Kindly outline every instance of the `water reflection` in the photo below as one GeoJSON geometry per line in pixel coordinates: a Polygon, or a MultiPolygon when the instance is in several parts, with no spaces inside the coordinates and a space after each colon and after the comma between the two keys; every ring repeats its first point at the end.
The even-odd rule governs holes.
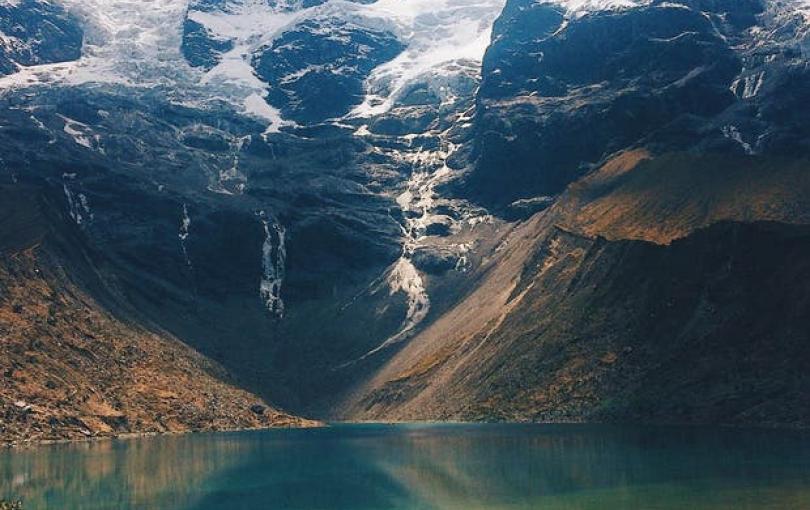
{"type": "Polygon", "coordinates": [[[495,426],[338,426],[329,429],[257,432],[156,438],[78,445],[66,445],[0,453],[0,497],[22,497],[28,509],[178,509],[185,510],[236,509],[370,509],[548,509],[552,510],[627,509],[810,509],[810,436],[804,433],[786,432],[572,426],[495,426]]]}

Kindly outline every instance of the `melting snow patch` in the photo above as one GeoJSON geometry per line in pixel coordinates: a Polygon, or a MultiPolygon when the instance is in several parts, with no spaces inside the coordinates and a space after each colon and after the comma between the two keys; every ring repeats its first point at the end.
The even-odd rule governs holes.
{"type": "Polygon", "coordinates": [[[758,95],[764,83],[765,72],[761,70],[761,72],[744,76],[737,79],[732,83],[730,90],[738,97],[742,99],[749,99],[758,95]]]}
{"type": "MultiPolygon", "coordinates": [[[[77,144],[82,146],[91,150],[96,150],[100,141],[100,136],[92,134],[92,131],[90,127],[82,123],[61,115],[58,116],[65,122],[65,124],[63,129],[66,134],[70,135],[77,144]]],[[[103,153],[103,149],[99,151],[103,153]]]]}

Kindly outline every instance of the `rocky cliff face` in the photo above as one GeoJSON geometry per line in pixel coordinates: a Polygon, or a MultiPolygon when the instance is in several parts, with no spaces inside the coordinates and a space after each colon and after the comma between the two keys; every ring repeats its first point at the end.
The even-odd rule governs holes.
{"type": "Polygon", "coordinates": [[[77,19],[69,15],[61,6],[40,0],[20,0],[0,3],[0,76],[16,72],[20,66],[29,66],[78,60],[82,48],[83,32],[77,19]]]}
{"type": "Polygon", "coordinates": [[[470,177],[472,192],[481,194],[481,199],[504,206],[520,199],[554,195],[616,151],[640,145],[661,150],[736,151],[752,154],[778,154],[796,150],[805,128],[778,106],[805,94],[794,79],[806,72],[802,26],[807,24],[797,7],[768,2],[644,2],[637,7],[579,12],[566,10],[566,4],[512,1],[494,26],[494,41],[484,60],[483,81],[478,100],[475,172],[470,177]]]}
{"type": "Polygon", "coordinates": [[[268,406],[261,398],[239,389],[223,368],[200,355],[166,333],[138,325],[130,308],[109,290],[96,272],[97,257],[82,248],[82,232],[72,225],[71,211],[62,209],[59,195],[50,196],[32,188],[0,186],[0,223],[4,235],[0,241],[0,335],[3,339],[0,355],[3,383],[0,392],[0,444],[12,444],[33,441],[107,437],[130,433],[171,432],[313,425],[268,406]]]}

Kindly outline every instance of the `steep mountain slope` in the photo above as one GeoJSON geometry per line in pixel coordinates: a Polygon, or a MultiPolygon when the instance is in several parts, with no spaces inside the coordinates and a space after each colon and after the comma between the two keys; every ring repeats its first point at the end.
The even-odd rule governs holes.
{"type": "Polygon", "coordinates": [[[801,367],[806,356],[808,291],[804,260],[810,248],[807,227],[756,222],[761,219],[807,224],[808,161],[775,164],[765,173],[760,162],[741,159],[718,177],[686,156],[648,160],[649,154],[638,152],[621,155],[570,188],[555,205],[511,231],[484,270],[479,287],[396,355],[373,381],[353,396],[344,412],[363,419],[643,420],[697,422],[801,424],[807,420],[806,383],[801,367]]]}
{"type": "Polygon", "coordinates": [[[223,369],[166,334],[143,328],[135,322],[137,315],[125,315],[111,294],[98,288],[101,283],[86,252],[81,251],[81,234],[73,229],[51,198],[27,187],[3,186],[0,190],[0,224],[2,228],[0,274],[0,368],[2,372],[0,439],[1,443],[107,436],[129,433],[183,431],[307,425],[311,423],[269,408],[260,398],[237,388],[223,369]]]}
{"type": "Polygon", "coordinates": [[[494,28],[493,44],[487,53],[478,97],[472,169],[457,190],[497,208],[509,217],[532,217],[509,232],[472,277],[480,285],[424,330],[336,409],[345,416],[362,419],[410,420],[419,419],[552,421],[610,420],[710,423],[806,424],[807,419],[806,382],[801,369],[808,339],[807,233],[809,180],[806,123],[800,107],[782,108],[807,91],[792,80],[806,73],[806,56],[802,51],[806,22],[798,3],[716,2],[537,3],[510,1],[494,28]]]}
{"type": "Polygon", "coordinates": [[[26,70],[26,80],[4,82],[0,153],[8,182],[39,183],[60,193],[73,221],[108,261],[104,275],[142,315],[239,375],[241,382],[274,402],[306,412],[327,408],[345,388],[374,370],[391,348],[406,340],[426,320],[452,301],[474,256],[475,238],[495,221],[485,211],[459,199],[438,197],[436,189],[460,170],[455,158],[459,146],[469,139],[470,125],[463,113],[470,110],[479,77],[474,53],[486,47],[487,25],[500,9],[496,1],[465,7],[453,3],[423,4],[416,13],[385,3],[357,7],[357,30],[346,31],[348,11],[337,6],[281,6],[252,2],[194,4],[186,15],[173,1],[155,4],[129,15],[124,1],[94,6],[73,6],[88,27],[87,50],[63,75],[44,68],[26,70]],[[248,69],[266,45],[306,35],[318,23],[321,28],[295,44],[285,45],[273,68],[323,81],[316,68],[321,55],[308,47],[319,39],[338,53],[366,46],[368,31],[381,23],[389,13],[395,20],[383,23],[407,50],[387,56],[393,60],[368,69],[368,90],[342,104],[362,109],[329,124],[304,123],[335,115],[323,109],[336,102],[298,104],[312,117],[297,117],[291,105],[277,105],[300,122],[257,114],[273,108],[258,95],[270,86],[248,69]],[[182,26],[190,19],[207,20],[209,28],[245,29],[231,35],[240,50],[210,67],[193,68],[195,50],[182,26]],[[250,34],[294,16],[286,31],[257,39],[250,34]],[[469,29],[450,37],[457,15],[469,29]]]}

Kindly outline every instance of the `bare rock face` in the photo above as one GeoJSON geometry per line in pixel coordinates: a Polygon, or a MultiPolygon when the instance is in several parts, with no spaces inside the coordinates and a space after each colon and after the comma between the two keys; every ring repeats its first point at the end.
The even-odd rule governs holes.
{"type": "Polygon", "coordinates": [[[365,80],[374,68],[393,59],[404,49],[404,45],[392,34],[382,30],[371,30],[348,22],[316,18],[305,22],[286,32],[267,46],[259,48],[254,56],[253,65],[258,75],[269,84],[268,101],[280,109],[285,116],[302,123],[310,123],[344,116],[355,106],[361,103],[365,96],[365,80]]]}
{"type": "Polygon", "coordinates": [[[237,388],[230,375],[221,367],[165,333],[150,331],[134,324],[110,296],[98,288],[98,278],[75,243],[78,233],[59,225],[70,218],[60,217],[49,198],[31,189],[1,187],[3,232],[23,231],[29,237],[9,236],[0,247],[0,334],[4,340],[0,358],[3,384],[0,393],[0,440],[3,444],[116,436],[124,434],[238,429],[281,426],[305,426],[314,424],[266,406],[258,396],[237,388]],[[261,414],[252,410],[260,405],[261,414]]]}
{"type": "Polygon", "coordinates": [[[804,96],[805,89],[797,86],[799,76],[806,72],[803,44],[803,15],[769,2],[660,2],[640,3],[640,7],[571,14],[559,5],[512,0],[495,26],[493,42],[484,60],[483,79],[478,101],[475,169],[470,179],[470,192],[491,203],[506,205],[516,200],[556,194],[610,154],[636,144],[663,150],[733,151],[754,154],[796,152],[806,131],[781,105],[804,96]]]}
{"type": "Polygon", "coordinates": [[[81,54],[83,32],[77,20],[58,5],[47,1],[37,0],[23,0],[0,4],[0,76],[14,73],[22,66],[28,66],[77,60],[81,54]]]}

